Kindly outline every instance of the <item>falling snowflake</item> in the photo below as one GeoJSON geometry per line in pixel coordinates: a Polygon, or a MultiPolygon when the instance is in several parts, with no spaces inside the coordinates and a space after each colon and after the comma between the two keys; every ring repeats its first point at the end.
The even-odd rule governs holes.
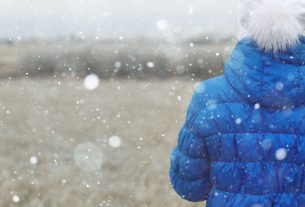
{"type": "Polygon", "coordinates": [[[121,138],[117,136],[113,136],[111,137],[110,137],[108,141],[110,146],[114,148],[117,148],[121,146],[121,138]]]}
{"type": "Polygon", "coordinates": [[[216,109],[217,105],[217,101],[213,99],[212,99],[208,101],[207,100],[206,106],[207,104],[207,108],[210,110],[212,110],[216,109]]]}
{"type": "Polygon", "coordinates": [[[262,148],[266,151],[271,149],[272,145],[272,140],[268,139],[264,139],[261,143],[262,148]]]}
{"type": "Polygon", "coordinates": [[[121,68],[122,65],[120,61],[116,61],[114,65],[115,68],[121,68]]]}
{"type": "Polygon", "coordinates": [[[241,118],[237,118],[235,121],[236,124],[239,125],[242,123],[242,119],[241,118]]]}
{"type": "Polygon", "coordinates": [[[167,22],[163,19],[159,20],[156,22],[156,25],[159,31],[161,31],[166,30],[168,26],[167,22]]]}
{"type": "Polygon", "coordinates": [[[260,104],[258,103],[257,102],[254,106],[255,110],[258,110],[260,108],[260,104]]]}
{"type": "Polygon", "coordinates": [[[95,145],[89,142],[87,143],[82,143],[77,146],[74,151],[74,159],[75,163],[80,169],[84,171],[91,172],[99,170],[101,168],[103,161],[103,154],[101,150],[95,145]]]}
{"type": "Polygon", "coordinates": [[[36,165],[38,162],[38,158],[36,156],[32,156],[30,159],[30,163],[33,165],[36,165]]]}
{"type": "Polygon", "coordinates": [[[280,161],[284,160],[287,156],[287,150],[283,148],[279,149],[278,149],[275,154],[277,160],[280,161]]]}
{"type": "Polygon", "coordinates": [[[277,82],[276,85],[276,89],[279,91],[283,90],[284,86],[284,83],[280,82],[277,82]]]}
{"type": "Polygon", "coordinates": [[[296,76],[292,73],[289,73],[287,77],[288,81],[293,81],[295,77],[296,76]]]}
{"type": "Polygon", "coordinates": [[[15,203],[19,203],[20,201],[20,197],[16,195],[15,194],[12,198],[12,201],[15,203]]]}
{"type": "Polygon", "coordinates": [[[96,89],[99,85],[99,77],[95,74],[91,74],[87,76],[86,77],[84,80],[84,87],[88,90],[92,90],[96,89]]]}
{"type": "Polygon", "coordinates": [[[154,68],[155,64],[152,62],[147,62],[147,67],[152,68],[154,68]]]}

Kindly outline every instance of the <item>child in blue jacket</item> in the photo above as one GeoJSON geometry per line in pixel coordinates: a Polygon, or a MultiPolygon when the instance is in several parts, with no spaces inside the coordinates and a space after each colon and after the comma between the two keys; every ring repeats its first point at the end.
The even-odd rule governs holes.
{"type": "Polygon", "coordinates": [[[196,90],[193,96],[188,109],[185,122],[180,132],[177,146],[172,152],[171,156],[170,179],[174,189],[184,199],[195,202],[207,200],[206,207],[305,207],[305,38],[302,34],[304,29],[305,0],[261,0],[255,7],[249,19],[248,35],[238,43],[226,65],[224,75],[202,82],[196,90]]]}

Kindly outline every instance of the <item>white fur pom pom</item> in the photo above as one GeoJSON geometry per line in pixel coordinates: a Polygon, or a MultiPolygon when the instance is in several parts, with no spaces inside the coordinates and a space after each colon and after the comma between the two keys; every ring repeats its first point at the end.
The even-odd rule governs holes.
{"type": "Polygon", "coordinates": [[[249,20],[248,35],[255,40],[260,48],[266,52],[273,52],[275,53],[282,52],[298,44],[304,29],[304,24],[305,4],[305,0],[261,0],[256,7],[251,13],[249,20]]]}

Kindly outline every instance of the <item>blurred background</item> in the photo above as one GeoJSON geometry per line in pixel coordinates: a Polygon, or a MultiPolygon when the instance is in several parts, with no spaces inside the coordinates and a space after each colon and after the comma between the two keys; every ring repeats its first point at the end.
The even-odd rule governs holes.
{"type": "Polygon", "coordinates": [[[184,206],[204,206],[204,203],[192,204],[179,198],[172,189],[168,177],[170,151],[176,144],[179,130],[183,123],[188,103],[196,85],[202,80],[222,74],[224,65],[236,41],[236,0],[144,0],[1,0],[0,5],[0,141],[0,206],[52,207],[65,206],[81,207],[102,206],[138,207],[153,206],[175,207],[184,206]]]}

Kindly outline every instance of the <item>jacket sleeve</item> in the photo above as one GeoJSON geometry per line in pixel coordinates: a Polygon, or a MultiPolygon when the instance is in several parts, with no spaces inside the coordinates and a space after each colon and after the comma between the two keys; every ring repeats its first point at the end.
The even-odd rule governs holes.
{"type": "Polygon", "coordinates": [[[201,101],[200,94],[195,93],[189,106],[188,111],[184,125],[180,131],[178,141],[178,145],[174,149],[171,154],[170,168],[170,172],[169,172],[171,183],[178,195],[187,200],[193,202],[197,202],[206,200],[209,192],[211,188],[210,177],[210,165],[208,156],[207,149],[204,139],[196,136],[192,131],[192,123],[200,110],[201,101]]]}

